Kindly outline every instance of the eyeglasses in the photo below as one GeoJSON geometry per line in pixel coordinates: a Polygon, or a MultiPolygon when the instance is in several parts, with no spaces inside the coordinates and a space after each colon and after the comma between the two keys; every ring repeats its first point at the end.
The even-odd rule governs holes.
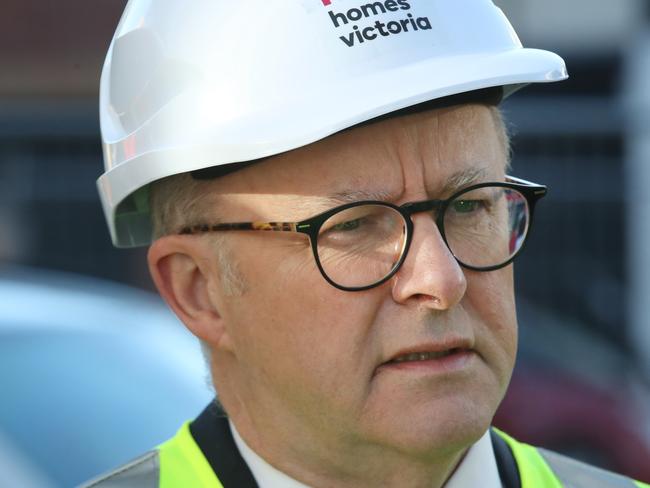
{"type": "Polygon", "coordinates": [[[548,192],[545,186],[508,176],[505,182],[488,182],[473,185],[460,190],[447,199],[412,202],[397,206],[383,201],[362,201],[341,205],[299,222],[247,222],[189,226],[182,229],[179,234],[192,234],[227,231],[280,231],[306,234],[309,238],[316,263],[323,277],[334,287],[347,291],[361,291],[377,286],[387,281],[397,272],[407,256],[413,233],[412,214],[423,212],[431,213],[443,240],[459,264],[465,268],[477,271],[490,271],[504,267],[511,263],[521,250],[529,233],[535,203],[548,192]]]}

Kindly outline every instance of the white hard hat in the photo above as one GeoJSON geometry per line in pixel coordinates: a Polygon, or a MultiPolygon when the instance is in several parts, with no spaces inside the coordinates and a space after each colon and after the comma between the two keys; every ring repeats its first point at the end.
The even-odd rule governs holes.
{"type": "Polygon", "coordinates": [[[564,61],[552,52],[523,48],[508,20],[490,0],[219,0],[130,0],[109,48],[102,75],[100,93],[100,118],[106,171],[97,182],[114,244],[121,247],[145,245],[152,240],[148,201],[148,184],[163,177],[220,165],[254,160],[303,146],[370,119],[431,100],[490,87],[503,87],[504,97],[526,83],[558,81],[567,77],[564,61]]]}

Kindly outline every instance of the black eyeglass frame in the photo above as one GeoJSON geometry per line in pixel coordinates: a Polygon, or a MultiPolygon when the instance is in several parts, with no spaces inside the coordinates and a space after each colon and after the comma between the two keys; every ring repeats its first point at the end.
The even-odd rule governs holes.
{"type": "Polygon", "coordinates": [[[185,235],[193,235],[202,233],[228,231],[280,231],[306,234],[309,238],[316,264],[323,278],[334,287],[344,291],[364,291],[380,285],[392,278],[402,265],[409,251],[413,233],[413,222],[410,215],[421,212],[436,211],[437,215],[435,222],[445,244],[458,263],[465,268],[476,271],[486,272],[502,268],[510,264],[523,249],[530,233],[536,202],[547,194],[548,187],[511,176],[506,176],[506,182],[487,182],[475,184],[458,190],[447,199],[436,199],[406,203],[398,206],[389,202],[369,200],[348,203],[330,209],[310,218],[297,222],[252,222],[222,223],[211,225],[204,224],[184,227],[178,234],[185,235]],[[334,282],[326,273],[320,261],[317,246],[318,237],[321,226],[332,216],[342,211],[362,205],[377,205],[391,208],[400,214],[406,224],[406,236],[400,258],[383,278],[371,284],[360,287],[347,287],[334,282]],[[485,187],[498,187],[516,190],[524,196],[528,204],[529,218],[524,243],[509,259],[500,264],[484,267],[476,267],[462,262],[453,252],[447,240],[444,228],[444,216],[448,206],[462,194],[485,187]]]}

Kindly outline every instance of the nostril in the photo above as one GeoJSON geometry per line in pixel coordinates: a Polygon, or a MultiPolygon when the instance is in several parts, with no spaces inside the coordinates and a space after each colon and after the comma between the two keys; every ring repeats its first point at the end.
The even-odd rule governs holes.
{"type": "Polygon", "coordinates": [[[421,303],[419,304],[426,305],[439,305],[441,302],[439,298],[435,296],[431,295],[423,294],[418,294],[413,297],[421,303]]]}

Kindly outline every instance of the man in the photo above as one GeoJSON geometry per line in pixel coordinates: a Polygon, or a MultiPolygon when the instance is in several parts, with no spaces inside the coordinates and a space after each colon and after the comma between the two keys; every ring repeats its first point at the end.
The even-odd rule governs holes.
{"type": "Polygon", "coordinates": [[[151,244],[147,260],[157,289],[190,331],[202,341],[224,413],[214,404],[156,450],[88,485],[93,486],[430,487],[635,486],[634,482],[522,444],[489,428],[493,416],[506,390],[516,355],[516,324],[511,263],[527,238],[535,202],[545,194],[545,187],[507,176],[508,140],[497,104],[523,83],[564,79],[564,63],[551,53],[522,49],[504,15],[488,0],[355,2],[350,0],[200,1],[192,3],[130,1],[109,51],[102,80],[102,124],[107,173],[98,181],[114,242],[120,246],[151,244]]]}

